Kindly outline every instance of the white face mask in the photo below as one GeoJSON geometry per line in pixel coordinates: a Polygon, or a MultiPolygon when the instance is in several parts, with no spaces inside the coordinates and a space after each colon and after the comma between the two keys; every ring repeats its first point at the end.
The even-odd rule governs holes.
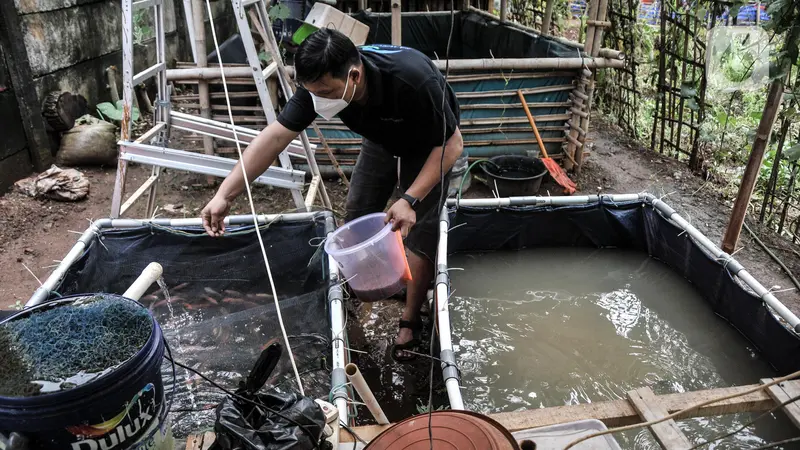
{"type": "Polygon", "coordinates": [[[356,92],[356,87],[354,84],[354,89],[349,101],[344,99],[350,79],[350,74],[353,69],[351,68],[348,72],[344,91],[341,99],[330,99],[316,96],[312,92],[311,95],[315,110],[320,116],[329,121],[345,108],[352,102],[356,92]]]}

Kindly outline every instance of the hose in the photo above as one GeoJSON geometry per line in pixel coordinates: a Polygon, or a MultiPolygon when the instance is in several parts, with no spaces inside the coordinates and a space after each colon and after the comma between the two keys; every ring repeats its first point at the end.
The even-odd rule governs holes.
{"type": "Polygon", "coordinates": [[[487,162],[491,164],[495,164],[488,159],[479,159],[470,164],[467,169],[462,176],[461,180],[457,194],[457,202],[460,203],[462,195],[462,191],[464,183],[467,177],[471,171],[476,165],[480,163],[487,162]]]}

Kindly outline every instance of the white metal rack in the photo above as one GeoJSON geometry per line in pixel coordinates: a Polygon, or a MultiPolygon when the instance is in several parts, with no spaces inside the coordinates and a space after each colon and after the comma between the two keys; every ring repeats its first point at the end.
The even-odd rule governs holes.
{"type": "MultiPolygon", "coordinates": [[[[187,151],[168,147],[170,132],[172,128],[234,142],[234,130],[240,144],[247,145],[258,134],[256,130],[171,110],[170,89],[167,83],[166,50],[163,0],[122,0],[123,105],[117,174],[112,200],[111,218],[119,218],[140,198],[148,192],[147,214],[151,215],[155,207],[158,180],[162,167],[221,177],[227,176],[236,164],[235,159],[187,151]],[[141,72],[134,74],[133,12],[143,8],[152,8],[153,12],[156,50],[156,63],[141,72]],[[131,134],[131,126],[134,86],[154,77],[157,89],[153,127],[134,140],[131,134]],[[152,166],[151,175],[128,199],[124,201],[128,162],[134,162],[152,166]]],[[[289,189],[298,208],[308,210],[314,203],[318,190],[322,195],[323,206],[331,207],[314,155],[315,149],[303,132],[298,140],[294,140],[279,156],[279,166],[272,166],[253,182],[289,189]],[[307,161],[312,177],[308,193],[304,198],[305,172],[293,169],[289,154],[307,161]]],[[[283,67],[263,0],[232,0],[234,12],[241,37],[246,50],[261,104],[268,122],[273,123],[276,119],[274,107],[266,87],[265,76],[269,68],[262,70],[257,51],[251,35],[246,9],[250,5],[255,5],[261,28],[267,31],[267,46],[279,68],[283,67]]],[[[285,70],[278,70],[278,77],[286,76],[285,70]]],[[[289,80],[281,80],[282,84],[289,80]]]]}

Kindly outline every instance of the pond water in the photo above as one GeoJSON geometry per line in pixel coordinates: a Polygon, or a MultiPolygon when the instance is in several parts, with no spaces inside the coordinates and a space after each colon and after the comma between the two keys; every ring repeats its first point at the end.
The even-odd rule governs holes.
{"type": "MultiPolygon", "coordinates": [[[[777,376],[735,329],[715,314],[690,284],[665,265],[639,252],[605,249],[559,248],[476,254],[451,255],[449,263],[451,277],[453,292],[450,305],[454,347],[463,376],[464,398],[468,408],[484,414],[627,398],[625,392],[648,385],[657,395],[757,383],[760,378],[777,376]]],[[[769,416],[731,438],[704,448],[748,448],[798,435],[797,431],[783,415],[769,416]]],[[[699,443],[725,433],[754,418],[756,414],[738,414],[725,416],[684,420],[677,423],[691,441],[699,443]]],[[[652,449],[660,448],[647,430],[641,430],[615,435],[623,448],[652,449]]]]}

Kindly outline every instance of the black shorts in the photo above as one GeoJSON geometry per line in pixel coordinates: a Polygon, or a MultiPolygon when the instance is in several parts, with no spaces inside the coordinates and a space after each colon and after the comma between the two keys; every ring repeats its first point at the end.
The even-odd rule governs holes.
{"type": "MultiPolygon", "coordinates": [[[[350,186],[346,201],[346,222],[371,213],[384,211],[399,182],[400,189],[405,192],[415,180],[427,159],[428,155],[418,158],[400,157],[400,172],[398,181],[398,171],[397,158],[378,144],[364,139],[350,182],[350,186]]],[[[438,238],[439,204],[441,195],[441,183],[437,185],[415,208],[417,216],[416,223],[411,229],[405,241],[406,248],[419,256],[435,261],[438,238]]],[[[444,185],[449,186],[450,173],[446,173],[444,185]]]]}

